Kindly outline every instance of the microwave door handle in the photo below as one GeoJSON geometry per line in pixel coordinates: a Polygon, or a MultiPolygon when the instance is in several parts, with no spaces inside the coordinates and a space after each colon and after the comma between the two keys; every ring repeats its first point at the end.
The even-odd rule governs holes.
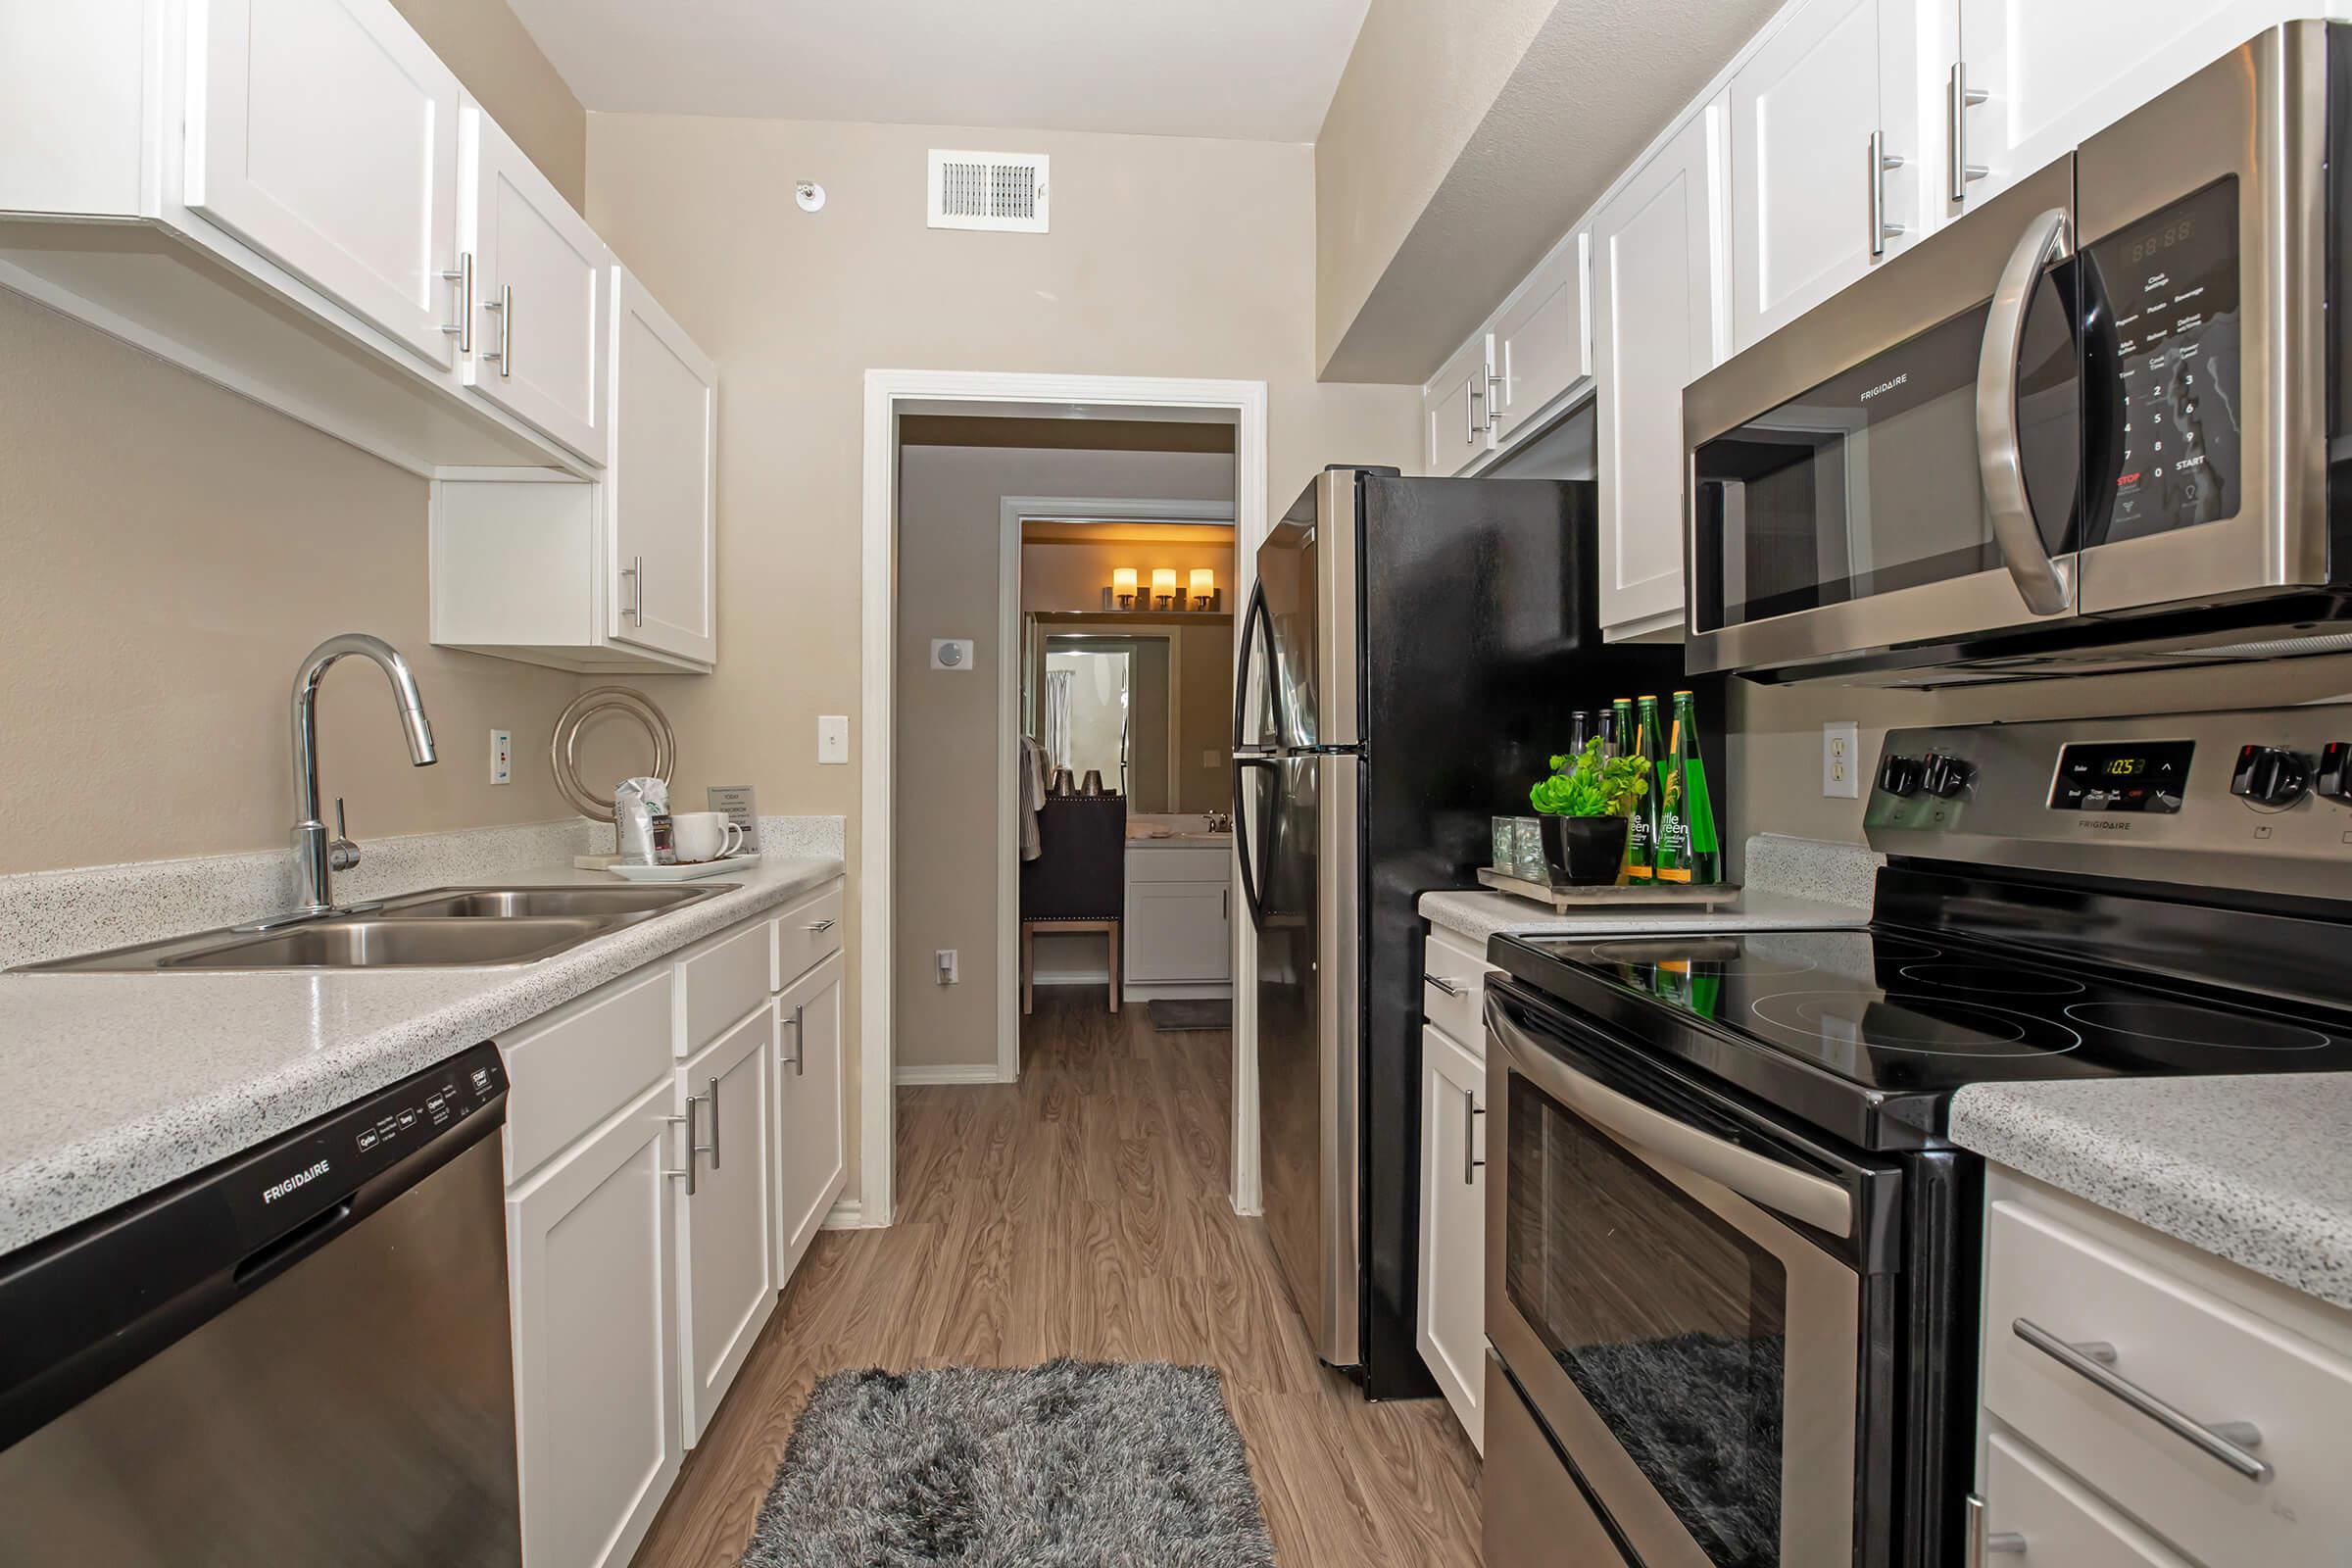
{"type": "Polygon", "coordinates": [[[2019,594],[2034,615],[2066,612],[2074,598],[2068,564],[2053,559],[2044,543],[2026,487],[2018,422],[2019,386],[2028,311],[2044,269],[2068,256],[2068,217],[2063,209],[2049,209],[2031,220],[2005,265],[1988,312],[1976,386],[1976,422],[1979,469],[1995,542],[2019,594]]]}
{"type": "Polygon", "coordinates": [[[1546,1052],[1498,1007],[1489,1006],[1488,1023],[1508,1054],[1510,1067],[1579,1115],[1635,1147],[1713,1180],[1756,1203],[1838,1237],[1852,1237],[1855,1227],[1854,1199],[1843,1187],[1719,1139],[1582,1074],[1546,1052]]]}

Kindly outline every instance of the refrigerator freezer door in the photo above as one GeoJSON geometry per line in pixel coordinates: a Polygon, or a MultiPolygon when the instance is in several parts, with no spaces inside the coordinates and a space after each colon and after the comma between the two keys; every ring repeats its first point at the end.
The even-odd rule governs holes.
{"type": "Polygon", "coordinates": [[[1359,894],[1355,828],[1360,765],[1354,757],[1324,755],[1281,760],[1271,791],[1271,837],[1259,893],[1257,996],[1263,1198],[1266,1222],[1279,1264],[1320,1359],[1339,1367],[1359,1362],[1360,1179],[1356,1101],[1359,894]]]}
{"type": "Polygon", "coordinates": [[[1272,753],[1282,745],[1283,727],[1278,702],[1280,686],[1263,580],[1253,587],[1241,628],[1239,663],[1234,693],[1234,748],[1237,756],[1272,753]]]}

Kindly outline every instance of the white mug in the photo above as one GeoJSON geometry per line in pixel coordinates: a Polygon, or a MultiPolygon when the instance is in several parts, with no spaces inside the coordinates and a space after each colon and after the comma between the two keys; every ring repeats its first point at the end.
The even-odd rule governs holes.
{"type": "Polygon", "coordinates": [[[703,862],[724,858],[739,851],[745,836],[745,829],[721,811],[675,813],[673,817],[673,843],[679,862],[703,862]]]}

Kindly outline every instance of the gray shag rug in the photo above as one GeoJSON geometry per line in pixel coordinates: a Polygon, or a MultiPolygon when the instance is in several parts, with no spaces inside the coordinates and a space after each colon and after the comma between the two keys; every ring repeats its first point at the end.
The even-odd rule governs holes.
{"type": "Polygon", "coordinates": [[[742,1563],[747,1568],[1272,1568],[1272,1550],[1242,1443],[1213,1369],[1153,1363],[1090,1363],[1064,1359],[1019,1371],[955,1368],[893,1374],[878,1370],[837,1373],[818,1383],[798,1422],[742,1563]]]}

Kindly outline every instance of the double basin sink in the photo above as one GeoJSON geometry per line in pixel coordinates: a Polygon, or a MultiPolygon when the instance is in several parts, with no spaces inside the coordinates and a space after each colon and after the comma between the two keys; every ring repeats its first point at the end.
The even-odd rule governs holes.
{"type": "Polygon", "coordinates": [[[252,971],[515,965],[550,957],[587,941],[726,892],[738,884],[701,884],[694,886],[459,887],[428,890],[360,907],[283,923],[230,928],[26,966],[38,971],[252,971]]]}

